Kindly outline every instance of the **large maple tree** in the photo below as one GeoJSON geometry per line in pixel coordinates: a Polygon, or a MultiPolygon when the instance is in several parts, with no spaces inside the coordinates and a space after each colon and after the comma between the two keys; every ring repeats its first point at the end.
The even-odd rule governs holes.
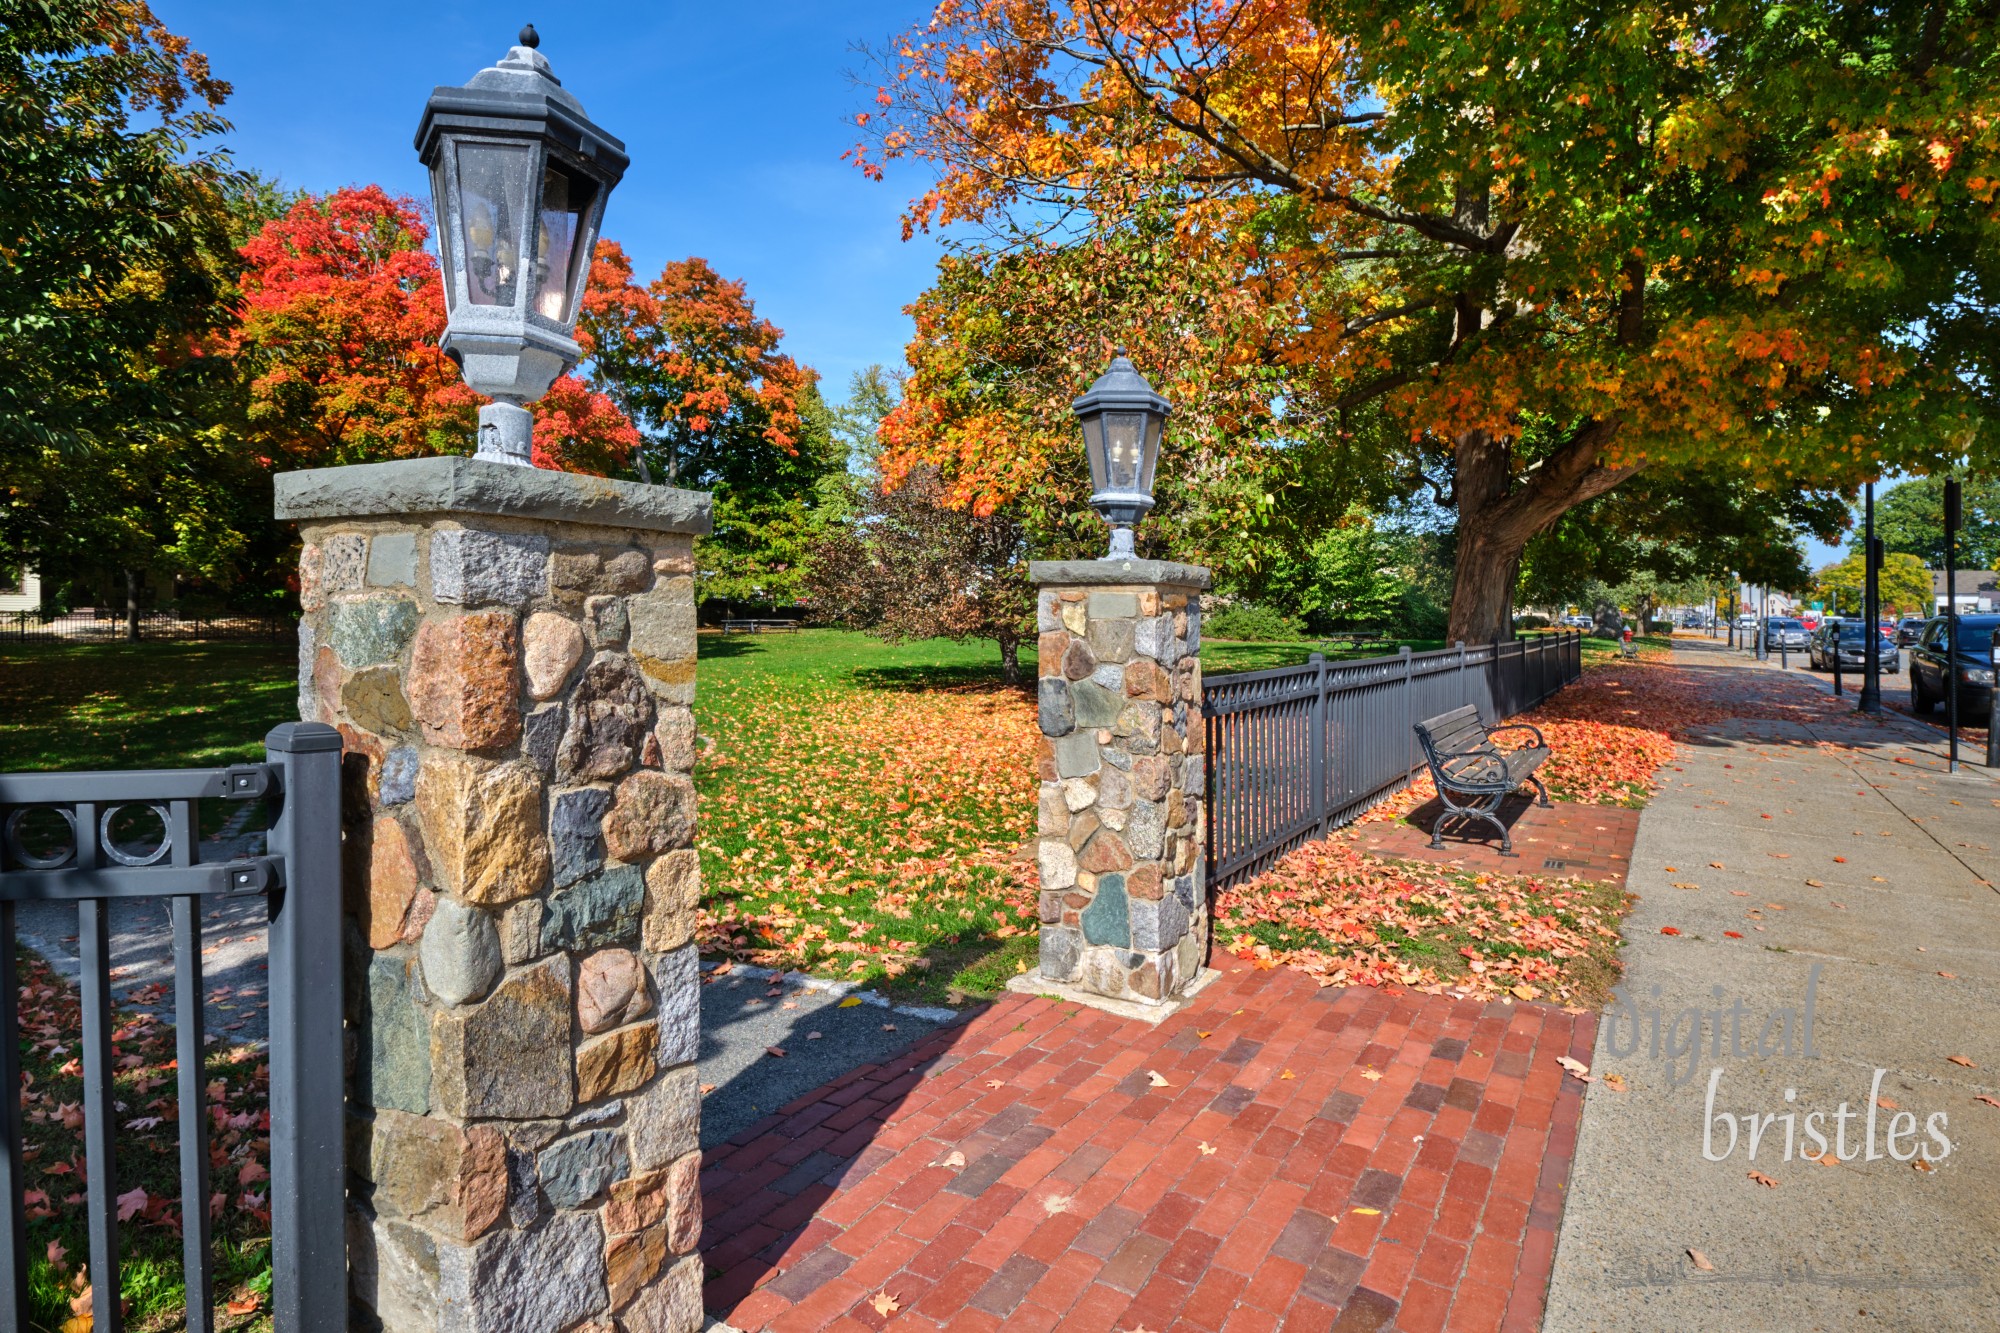
{"type": "Polygon", "coordinates": [[[872,173],[896,158],[919,158],[935,172],[905,225],[958,227],[949,298],[920,301],[912,373],[884,467],[943,466],[958,501],[991,509],[1055,472],[1076,476],[1067,401],[1114,342],[1125,342],[1179,407],[1166,461],[1188,491],[1238,491],[1252,508],[1329,467],[1434,492],[1456,514],[1458,559],[1448,633],[1469,641],[1503,638],[1525,545],[1568,512],[1654,465],[1717,469],[1762,486],[1847,486],[1890,465],[1936,467],[1992,449],[1992,361],[2000,341],[2000,17],[1972,0],[1678,2],[1265,0],[942,0],[929,23],[893,44],[857,158],[872,173]]]}

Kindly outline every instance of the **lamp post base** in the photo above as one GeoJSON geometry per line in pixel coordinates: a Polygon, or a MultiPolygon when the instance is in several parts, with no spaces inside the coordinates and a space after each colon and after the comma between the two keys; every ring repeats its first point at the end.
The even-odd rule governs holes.
{"type": "Polygon", "coordinates": [[[517,466],[533,467],[532,454],[533,416],[528,410],[514,403],[495,401],[480,409],[476,457],[517,466]]]}

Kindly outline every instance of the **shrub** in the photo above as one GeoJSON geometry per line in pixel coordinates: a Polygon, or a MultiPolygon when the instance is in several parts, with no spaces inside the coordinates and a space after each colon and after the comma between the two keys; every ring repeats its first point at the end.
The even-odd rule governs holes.
{"type": "Polygon", "coordinates": [[[1514,627],[1518,630],[1540,630],[1549,628],[1551,623],[1548,617],[1535,614],[1530,614],[1516,617],[1514,627]]]}
{"type": "Polygon", "coordinates": [[[1656,619],[1649,623],[1647,632],[1656,635],[1672,635],[1674,628],[1673,621],[1665,619],[1656,619]]]}
{"type": "Polygon", "coordinates": [[[1448,623],[1448,609],[1436,601],[1423,589],[1412,587],[1405,590],[1399,619],[1401,636],[1421,640],[1444,639],[1448,623]]]}
{"type": "Polygon", "coordinates": [[[1204,614],[1201,626],[1204,637],[1252,641],[1275,641],[1303,638],[1303,628],[1299,620],[1272,608],[1243,601],[1238,602],[1204,614]]]}

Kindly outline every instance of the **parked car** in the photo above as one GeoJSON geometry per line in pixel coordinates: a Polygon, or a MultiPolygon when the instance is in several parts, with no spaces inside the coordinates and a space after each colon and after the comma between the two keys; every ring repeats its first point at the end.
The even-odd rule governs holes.
{"type": "Polygon", "coordinates": [[[1757,616],[1753,613],[1743,613],[1736,618],[1735,627],[1740,631],[1753,631],[1757,623],[1757,616]]]}
{"type": "Polygon", "coordinates": [[[1993,632],[2000,627],[2000,614],[1959,615],[1956,647],[1947,647],[1948,620],[1942,616],[1930,618],[1910,652],[1909,665],[1911,707],[1913,712],[1924,716],[1946,699],[1947,681],[1956,690],[1960,718],[1985,719],[1990,712],[1994,679],[1993,632]]]}
{"type": "MultiPolygon", "coordinates": [[[[1865,669],[1866,628],[1860,621],[1826,623],[1813,637],[1809,651],[1811,668],[1817,670],[1833,671],[1836,655],[1843,671],[1865,669]]],[[[1878,628],[1878,673],[1898,673],[1901,669],[1901,654],[1892,636],[1878,628]]]]}
{"type": "Polygon", "coordinates": [[[1806,649],[1809,644],[1809,632],[1798,618],[1773,616],[1766,619],[1765,639],[1768,650],[1789,649],[1806,649]]]}
{"type": "Polygon", "coordinates": [[[1913,645],[1918,641],[1927,622],[1926,618],[1921,616],[1906,616],[1895,626],[1895,636],[1897,644],[1905,647],[1913,645]]]}

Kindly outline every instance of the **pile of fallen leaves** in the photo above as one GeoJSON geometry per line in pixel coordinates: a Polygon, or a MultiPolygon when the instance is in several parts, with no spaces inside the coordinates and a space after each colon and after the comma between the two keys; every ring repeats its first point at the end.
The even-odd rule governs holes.
{"type": "Polygon", "coordinates": [[[1615,972],[1614,956],[1627,895],[1621,889],[1564,879],[1476,874],[1425,862],[1392,861],[1364,852],[1344,833],[1299,848],[1266,873],[1216,894],[1214,927],[1221,946],[1259,965],[1296,967],[1327,985],[1399,985],[1436,994],[1447,989],[1510,995],[1525,1000],[1595,998],[1615,972]]]}
{"type": "Polygon", "coordinates": [[[1032,701],[1023,691],[993,683],[886,689],[804,673],[762,676],[738,689],[710,689],[697,710],[705,747],[698,763],[704,893],[698,936],[703,954],[875,983],[898,981],[920,990],[943,991],[951,979],[924,975],[965,955],[1007,946],[1025,958],[1035,930],[1034,867],[1020,852],[1036,827],[1034,760],[1039,734],[1032,701]]]}
{"type": "MultiPolygon", "coordinates": [[[[30,1252],[31,1325],[43,1333],[88,1333],[93,1325],[87,1274],[85,1118],[82,1102],[81,1012],[79,994],[37,955],[22,949],[17,956],[23,1069],[24,1193],[30,1252]]],[[[175,1029],[160,1016],[172,1002],[168,988],[148,983],[117,997],[113,1034],[115,1133],[114,1190],[121,1242],[121,1272],[129,1328],[176,1327],[181,1310],[179,1139],[175,1029]]],[[[261,1051],[250,1045],[211,1046],[207,1069],[211,1193],[206,1201],[218,1246],[219,1325],[232,1329],[256,1323],[269,1291],[268,1069],[261,1051]]],[[[216,990],[209,1001],[261,1003],[261,994],[216,990]]]]}

